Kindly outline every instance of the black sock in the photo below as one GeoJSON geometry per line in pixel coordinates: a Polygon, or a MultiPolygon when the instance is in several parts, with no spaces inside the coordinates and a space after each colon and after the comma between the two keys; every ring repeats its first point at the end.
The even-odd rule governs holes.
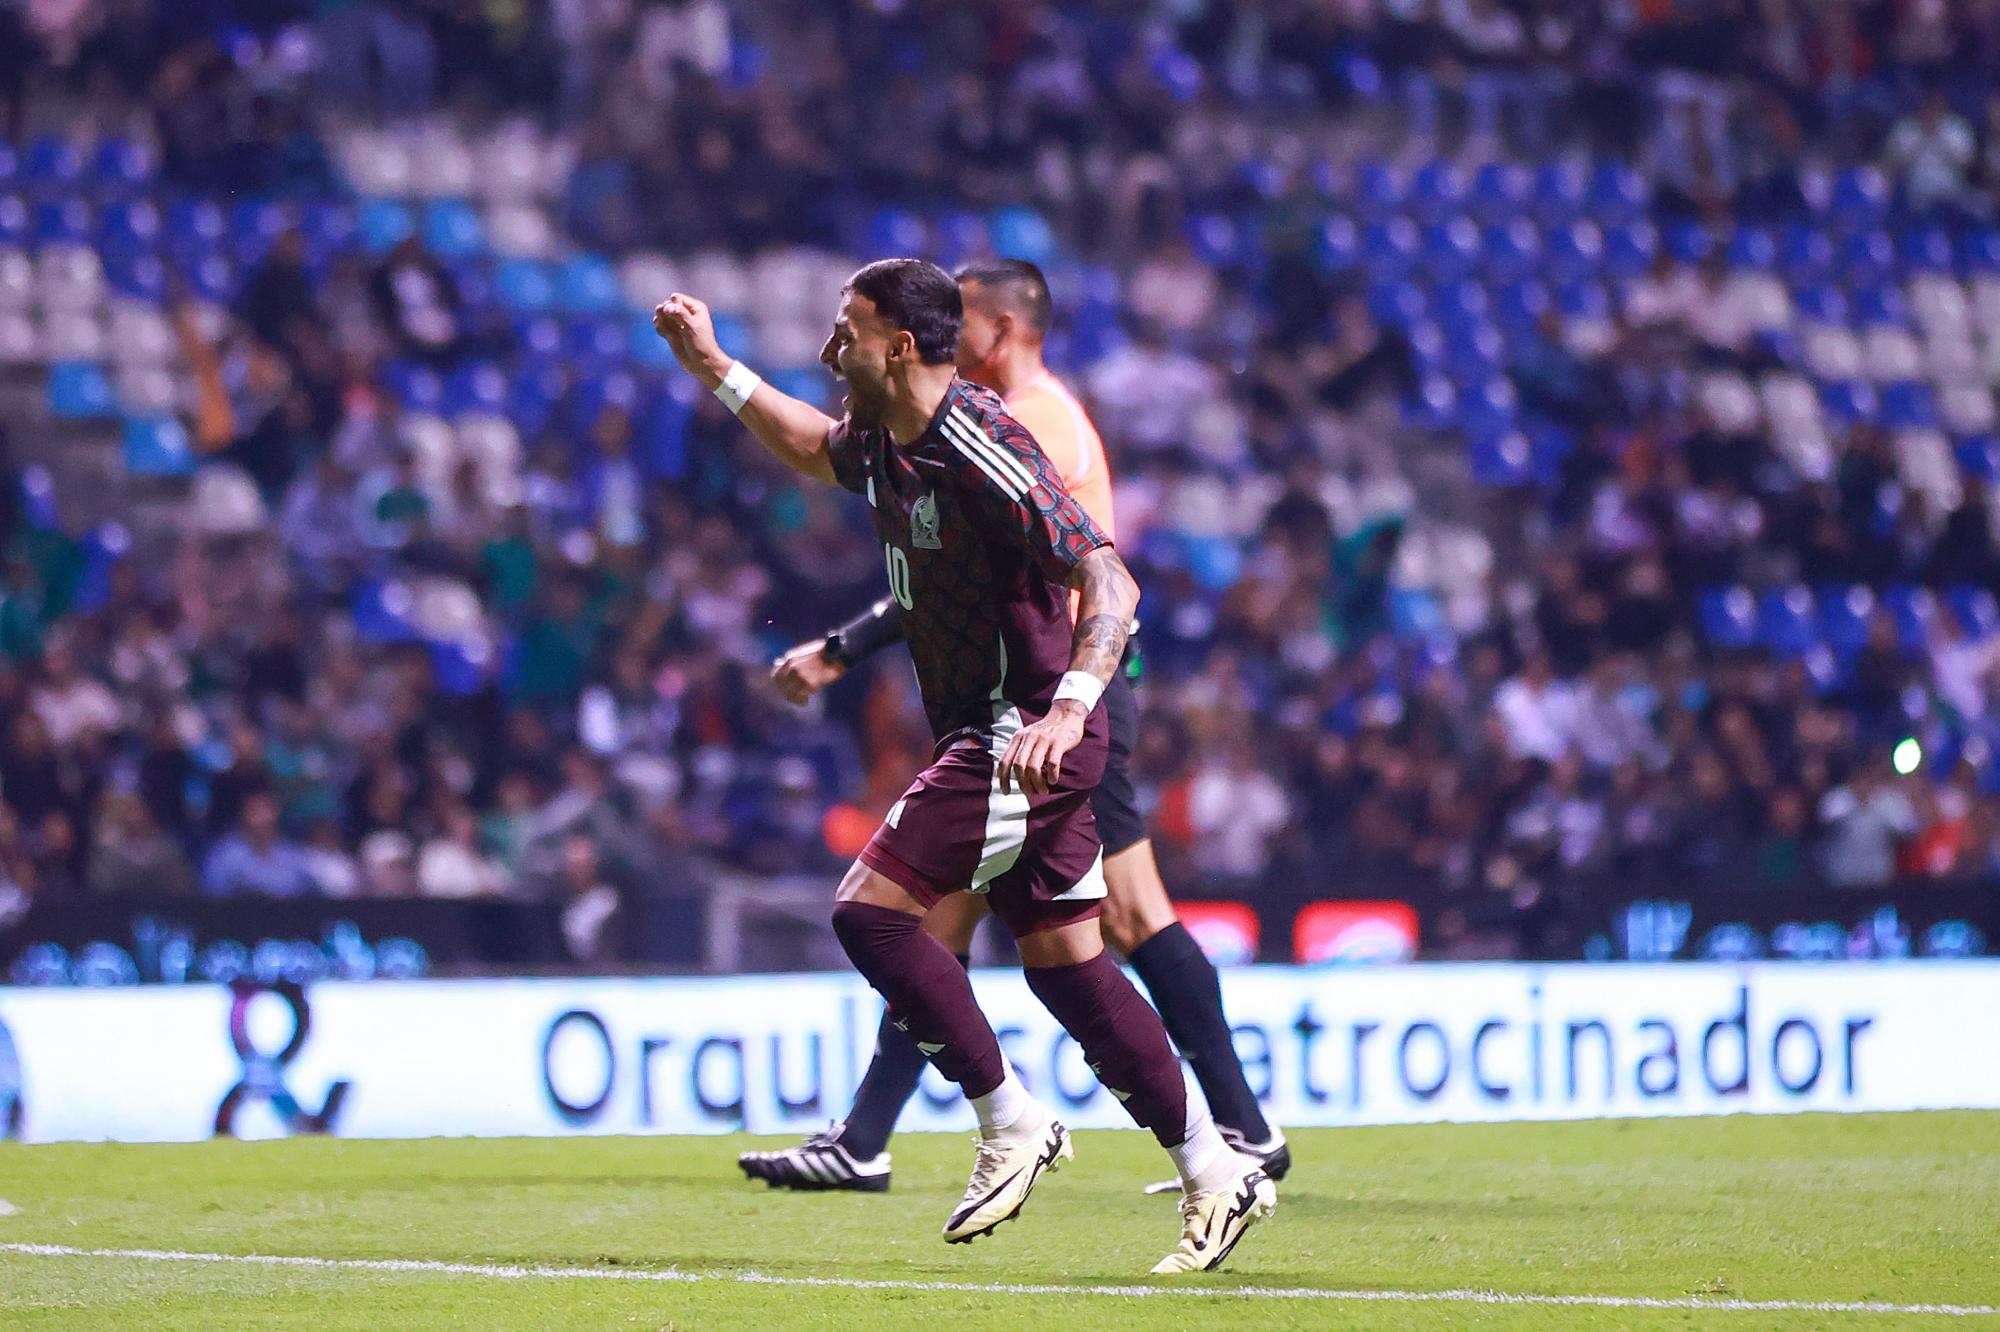
{"type": "MultiPolygon", "coordinates": [[[[856,1093],[854,1103],[839,1133],[839,1142],[851,1155],[864,1160],[880,1154],[885,1149],[904,1106],[915,1093],[928,1062],[908,1034],[894,1025],[885,1009],[872,1058],[856,1093]]],[[[969,967],[969,957],[958,956],[959,965],[969,967]]]]}
{"type": "Polygon", "coordinates": [[[1175,1045],[1188,1060],[1207,1099],[1214,1121],[1254,1143],[1268,1141],[1271,1133],[1234,1050],[1230,1028],[1223,1011],[1218,972],[1186,929],[1178,920],[1138,946],[1127,959],[1143,981],[1175,1045]]]}

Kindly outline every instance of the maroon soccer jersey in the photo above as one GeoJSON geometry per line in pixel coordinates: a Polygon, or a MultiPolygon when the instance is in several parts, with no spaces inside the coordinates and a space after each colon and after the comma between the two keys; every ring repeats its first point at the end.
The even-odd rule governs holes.
{"type": "Polygon", "coordinates": [[[838,483],[868,498],[884,550],[891,593],[899,605],[929,721],[940,740],[965,731],[989,732],[1011,706],[1035,716],[1045,713],[1072,651],[1073,624],[1066,578],[1081,558],[1107,542],[1024,427],[1007,414],[997,394],[957,378],[922,436],[909,447],[896,446],[886,429],[855,429],[845,419],[834,427],[827,442],[838,483]]]}

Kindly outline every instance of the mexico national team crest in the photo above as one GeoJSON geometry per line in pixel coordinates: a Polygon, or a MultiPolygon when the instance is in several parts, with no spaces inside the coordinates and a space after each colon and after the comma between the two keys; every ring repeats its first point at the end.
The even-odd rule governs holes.
{"type": "Polygon", "coordinates": [[[934,493],[926,493],[916,500],[911,511],[912,534],[911,539],[914,547],[923,549],[938,550],[942,548],[939,517],[934,493]]]}

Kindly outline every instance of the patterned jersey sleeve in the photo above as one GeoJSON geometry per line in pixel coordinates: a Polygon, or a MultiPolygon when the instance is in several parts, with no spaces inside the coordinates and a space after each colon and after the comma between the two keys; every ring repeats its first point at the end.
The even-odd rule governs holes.
{"type": "Polygon", "coordinates": [[[943,428],[956,449],[967,511],[983,529],[1026,550],[1049,580],[1064,583],[1077,564],[1094,549],[1112,544],[1069,490],[1059,472],[1024,429],[1010,419],[1000,418],[983,427],[967,413],[954,409],[943,428]]]}
{"type": "Polygon", "coordinates": [[[829,459],[836,482],[844,488],[856,493],[866,493],[869,464],[869,431],[857,429],[852,425],[851,418],[843,416],[829,429],[826,444],[829,459]]]}

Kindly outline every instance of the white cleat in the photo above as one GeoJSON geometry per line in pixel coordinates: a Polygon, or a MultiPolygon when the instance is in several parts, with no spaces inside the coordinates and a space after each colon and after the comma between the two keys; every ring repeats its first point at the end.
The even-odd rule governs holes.
{"type": "Polygon", "coordinates": [[[964,1243],[988,1234],[1019,1213],[1041,1175],[1053,1172],[1074,1155],[1067,1129],[1044,1109],[1036,1107],[1044,1121],[1039,1131],[976,1140],[976,1160],[963,1200],[944,1225],[943,1236],[948,1243],[964,1243]]]}
{"type": "Polygon", "coordinates": [[[1274,1213],[1277,1205],[1276,1187],[1261,1167],[1246,1160],[1246,1172],[1229,1188],[1184,1194],[1181,1205],[1183,1228],[1179,1246],[1152,1269],[1155,1275],[1211,1270],[1219,1268],[1250,1226],[1274,1213]]]}

